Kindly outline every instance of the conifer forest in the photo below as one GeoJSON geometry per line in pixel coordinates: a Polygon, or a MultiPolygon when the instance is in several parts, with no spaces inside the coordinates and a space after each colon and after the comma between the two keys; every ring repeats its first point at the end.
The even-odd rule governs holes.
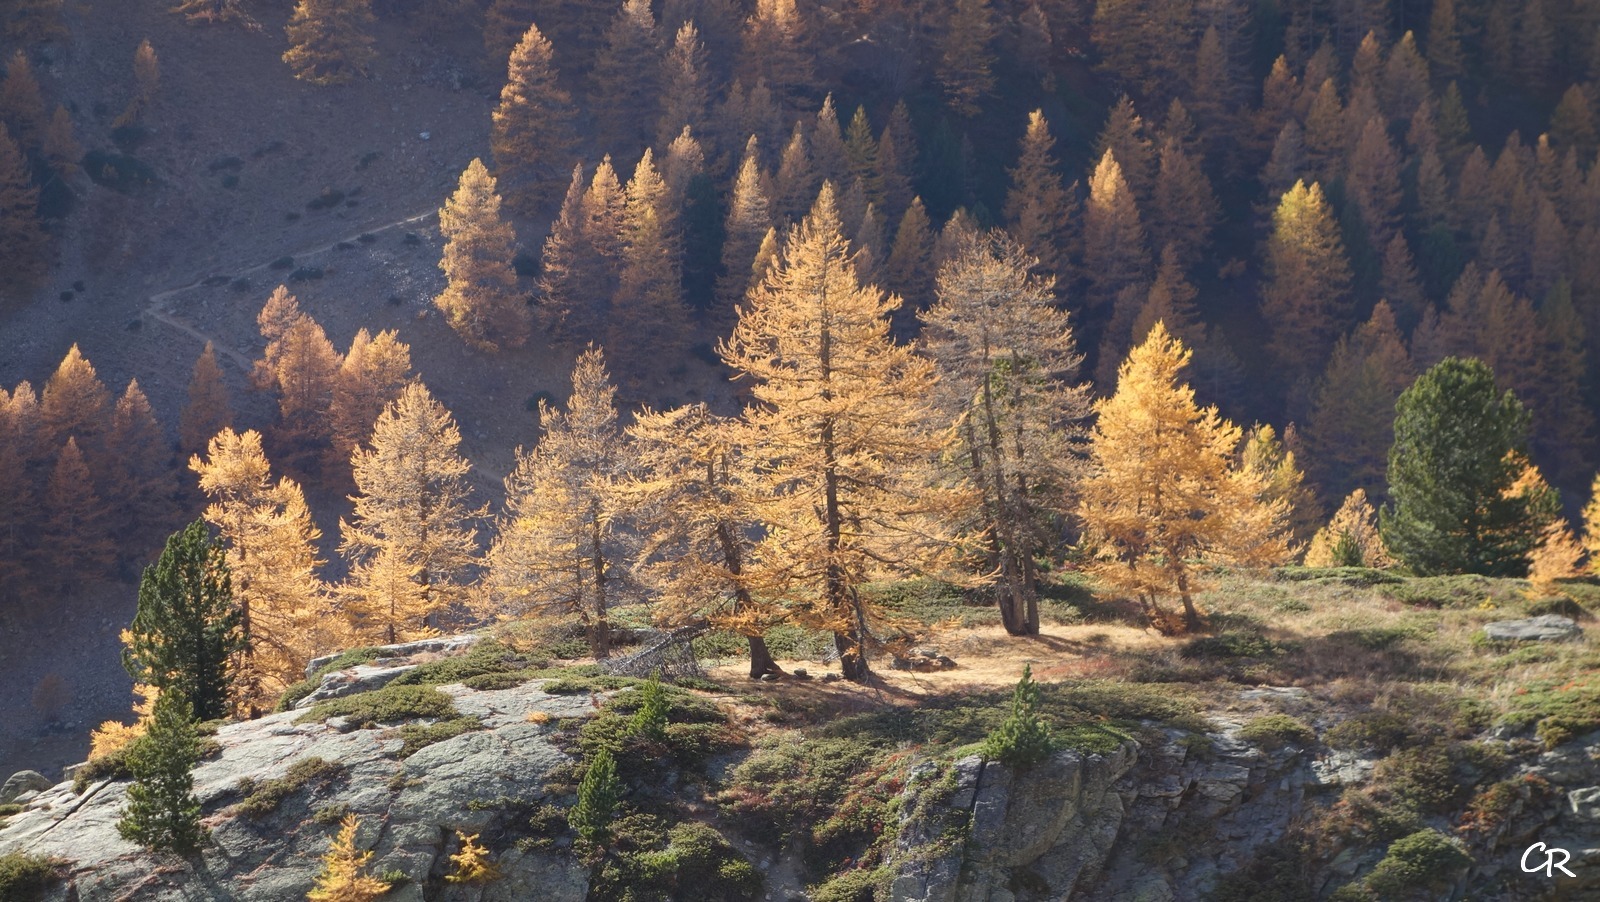
{"type": "Polygon", "coordinates": [[[1581,899],[1600,886],[1600,626],[1600,22],[1590,0],[0,0],[0,677],[0,775],[46,772],[39,786],[0,793],[0,899],[1215,900],[1581,899]],[[464,698],[538,693],[521,724],[564,759],[536,795],[474,800],[490,816],[438,821],[430,865],[396,852],[409,764],[388,784],[401,808],[362,807],[356,763],[310,756],[219,790],[206,777],[258,722],[317,723],[403,741],[396,758],[503,729],[464,698]],[[972,824],[936,827],[967,754],[1015,778],[1011,813],[1063,756],[1127,753],[1126,792],[1106,842],[1060,851],[1105,825],[1087,800],[1062,838],[1017,851],[972,824]],[[1202,810],[1176,792],[1164,820],[1136,816],[1178,747],[1187,767],[1248,746],[1256,764],[1314,775],[1281,815],[1251,814],[1257,784],[1202,810]],[[175,868],[136,885],[29,832],[65,765],[71,783],[119,787],[103,843],[175,868]],[[300,793],[311,799],[281,853],[309,869],[275,882],[204,884],[236,821],[265,823],[300,793]],[[1535,839],[1571,845],[1576,874],[1535,880],[1515,859],[1535,839]],[[546,713],[563,692],[594,709],[546,713]],[[416,669],[370,675],[403,651],[416,669]]]}

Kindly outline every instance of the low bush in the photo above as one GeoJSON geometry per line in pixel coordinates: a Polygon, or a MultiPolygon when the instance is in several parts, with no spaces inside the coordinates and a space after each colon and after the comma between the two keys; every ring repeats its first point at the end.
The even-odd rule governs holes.
{"type": "Polygon", "coordinates": [[[30,902],[43,898],[47,890],[62,878],[62,861],[48,857],[14,852],[0,856],[0,898],[9,902],[30,902]]]}
{"type": "Polygon", "coordinates": [[[1258,633],[1244,632],[1225,632],[1219,635],[1201,637],[1190,640],[1181,647],[1180,654],[1184,658],[1201,659],[1270,658],[1281,654],[1283,650],[1278,644],[1258,633]]]}
{"type": "Polygon", "coordinates": [[[525,654],[516,651],[494,639],[484,639],[471,647],[467,652],[424,664],[397,677],[390,685],[438,685],[463,682],[474,677],[496,675],[501,676],[518,674],[547,667],[550,662],[548,657],[533,653],[525,654]]]}
{"type": "Polygon", "coordinates": [[[318,688],[324,675],[377,659],[381,652],[375,647],[364,647],[347,650],[336,658],[312,673],[305,679],[289,687],[280,698],[274,710],[280,712],[292,710],[295,704],[318,688]]]}
{"type": "Polygon", "coordinates": [[[319,757],[311,757],[294,762],[283,777],[271,779],[258,784],[246,779],[237,787],[246,797],[233,808],[236,814],[255,819],[264,817],[276,811],[288,797],[309,786],[324,786],[342,777],[346,771],[342,764],[327,761],[319,757]]]}
{"type": "Polygon", "coordinates": [[[886,898],[887,888],[894,878],[893,870],[885,867],[872,870],[854,869],[846,871],[811,889],[810,899],[814,902],[871,902],[879,898],[886,898]]]}
{"type": "Polygon", "coordinates": [[[466,733],[483,729],[483,725],[477,717],[469,716],[440,721],[429,724],[406,724],[400,728],[399,735],[403,742],[396,757],[403,759],[407,758],[426,747],[466,733]]]}
{"type": "Polygon", "coordinates": [[[1381,900],[1399,900],[1415,898],[1436,899],[1472,863],[1472,859],[1444,834],[1432,829],[1424,829],[1392,842],[1385,856],[1363,882],[1365,888],[1381,900]]]}
{"type": "Polygon", "coordinates": [[[717,831],[700,823],[683,823],[666,830],[661,819],[637,814],[617,824],[614,853],[596,869],[591,891],[595,898],[632,900],[636,902],[667,902],[671,900],[718,902],[739,902],[760,897],[763,880],[754,867],[717,831]]]}
{"type": "Polygon", "coordinates": [[[1296,718],[1283,714],[1271,714],[1255,718],[1241,729],[1240,736],[1247,741],[1271,748],[1280,748],[1287,745],[1294,745],[1303,747],[1313,745],[1316,741],[1315,731],[1308,725],[1296,718]]]}
{"type": "Polygon", "coordinates": [[[393,724],[420,719],[449,720],[458,716],[452,700],[433,686],[391,685],[370,692],[333,699],[319,703],[297,719],[296,723],[320,722],[336,716],[344,717],[359,725],[393,724]]]}
{"type": "Polygon", "coordinates": [[[1508,700],[1506,713],[1502,719],[1505,724],[1518,729],[1532,728],[1547,748],[1554,748],[1600,727],[1600,671],[1593,670],[1573,679],[1553,679],[1534,681],[1515,690],[1508,700]]]}

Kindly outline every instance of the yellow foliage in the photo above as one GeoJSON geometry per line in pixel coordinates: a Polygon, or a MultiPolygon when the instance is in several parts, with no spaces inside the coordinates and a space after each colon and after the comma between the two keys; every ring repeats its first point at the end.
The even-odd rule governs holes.
{"type": "Polygon", "coordinates": [[[1600,474],[1597,474],[1591,489],[1591,501],[1585,508],[1583,513],[1584,521],[1584,536],[1583,543],[1592,560],[1600,556],[1600,474]]]}
{"type": "Polygon", "coordinates": [[[1232,466],[1242,431],[1219,415],[1215,407],[1199,408],[1192,389],[1178,379],[1191,354],[1159,322],[1122,365],[1115,395],[1096,404],[1099,416],[1090,449],[1091,473],[1082,485],[1080,511],[1086,527],[1085,545],[1092,555],[1091,572],[1112,591],[1139,598],[1154,626],[1167,629],[1170,624],[1156,602],[1161,595],[1178,594],[1184,604],[1185,629],[1198,628],[1201,616],[1191,600],[1201,581],[1197,564],[1224,562],[1247,567],[1281,563],[1288,555],[1285,527],[1289,508],[1283,499],[1267,501],[1267,479],[1253,468],[1232,466]]]}
{"type": "Polygon", "coordinates": [[[96,760],[116,753],[144,734],[153,715],[154,706],[160,692],[157,687],[145,684],[136,684],[133,691],[139,699],[132,708],[137,720],[130,726],[117,721],[106,721],[92,732],[89,760],[96,760]]]}
{"type": "Polygon", "coordinates": [[[1557,581],[1575,578],[1584,574],[1585,548],[1578,541],[1563,519],[1558,517],[1546,527],[1542,534],[1540,543],[1531,554],[1529,576],[1530,587],[1527,593],[1533,598],[1547,597],[1560,594],[1557,581]]]}
{"type": "Polygon", "coordinates": [[[367,863],[374,853],[358,851],[354,840],[360,821],[353,814],[343,820],[341,828],[323,859],[323,868],[307,898],[316,902],[370,902],[384,895],[390,888],[389,884],[364,872],[367,863]]]}
{"type": "Polygon", "coordinates": [[[1307,567],[1330,567],[1342,565],[1337,554],[1341,542],[1346,542],[1349,549],[1359,554],[1359,565],[1382,569],[1395,566],[1384,545],[1378,531],[1376,512],[1368,502],[1364,490],[1357,488],[1349,495],[1330,521],[1313,536],[1304,562],[1307,567]]]}
{"type": "Polygon", "coordinates": [[[497,879],[500,875],[497,869],[489,858],[488,849],[476,843],[480,834],[467,835],[457,830],[457,835],[462,845],[460,851],[450,856],[456,869],[454,873],[446,877],[447,882],[456,883],[481,884],[497,879]]]}

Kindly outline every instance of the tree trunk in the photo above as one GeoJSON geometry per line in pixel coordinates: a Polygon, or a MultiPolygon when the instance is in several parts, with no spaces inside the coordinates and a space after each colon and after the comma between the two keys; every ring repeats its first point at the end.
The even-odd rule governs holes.
{"type": "Polygon", "coordinates": [[[785,674],[772,656],[762,636],[748,636],[748,640],[750,652],[750,679],[757,679],[769,673],[781,676],[785,674]]]}
{"type": "Polygon", "coordinates": [[[844,678],[853,682],[864,683],[867,679],[870,672],[865,658],[861,653],[861,645],[847,633],[835,633],[835,644],[840,656],[840,664],[844,678]]]}
{"type": "Polygon", "coordinates": [[[602,548],[601,521],[598,510],[591,509],[592,542],[592,565],[595,583],[596,605],[595,615],[591,629],[590,642],[592,651],[596,659],[604,659],[609,657],[611,645],[609,630],[606,590],[605,562],[602,548]]]}
{"type": "Polygon", "coordinates": [[[1187,632],[1195,632],[1200,630],[1203,624],[1199,614],[1192,601],[1187,576],[1186,570],[1180,569],[1177,575],[1177,582],[1185,614],[1185,624],[1187,632]]]}

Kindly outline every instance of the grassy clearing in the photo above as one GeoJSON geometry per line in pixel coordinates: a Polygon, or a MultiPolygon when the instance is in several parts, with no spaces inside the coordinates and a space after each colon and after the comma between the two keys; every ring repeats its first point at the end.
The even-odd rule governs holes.
{"type": "Polygon", "coordinates": [[[233,808],[236,814],[254,819],[262,818],[276,811],[285,800],[308,786],[324,786],[344,776],[345,769],[342,764],[327,761],[319,757],[311,757],[294,762],[283,777],[271,779],[258,783],[248,778],[241,780],[236,789],[245,797],[233,808]]]}
{"type": "Polygon", "coordinates": [[[334,716],[343,717],[364,728],[380,725],[392,725],[419,719],[447,720],[456,718],[458,714],[451,699],[433,686],[403,685],[392,684],[373,691],[329,700],[316,705],[296,719],[296,723],[323,722],[334,716]]]}

